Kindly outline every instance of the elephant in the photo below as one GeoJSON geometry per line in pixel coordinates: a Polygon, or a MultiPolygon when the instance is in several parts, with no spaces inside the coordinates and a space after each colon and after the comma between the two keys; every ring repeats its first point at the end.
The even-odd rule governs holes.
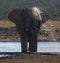
{"type": "Polygon", "coordinates": [[[47,20],[48,22],[49,16],[46,10],[43,9],[38,7],[29,7],[27,8],[20,8],[22,9],[18,8],[20,9],[15,9],[10,12],[9,11],[8,18],[8,19],[12,21],[12,22],[16,24],[16,27],[19,34],[21,38],[21,48],[22,52],[21,50],[22,53],[33,52],[37,52],[37,37],[40,29],[43,23],[44,24],[47,20]],[[28,44],[29,42],[29,46],[28,48],[28,44]]]}

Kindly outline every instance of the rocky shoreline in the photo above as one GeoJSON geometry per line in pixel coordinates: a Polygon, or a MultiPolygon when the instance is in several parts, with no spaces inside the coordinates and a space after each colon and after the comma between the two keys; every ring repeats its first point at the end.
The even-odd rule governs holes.
{"type": "Polygon", "coordinates": [[[52,54],[54,53],[36,53],[34,54],[20,54],[17,56],[13,56],[15,55],[11,56],[1,57],[0,59],[0,63],[13,63],[11,62],[16,63],[60,63],[60,54],[56,53],[52,54]],[[58,54],[58,55],[57,56],[57,54],[58,54]]]}
{"type": "Polygon", "coordinates": [[[12,57],[10,58],[14,57],[18,57],[29,56],[42,56],[46,55],[47,56],[52,56],[50,55],[55,56],[60,56],[60,53],[57,53],[53,52],[54,53],[47,52],[43,52],[31,53],[26,53],[26,54],[19,52],[0,52],[0,56],[1,54],[0,58],[8,58],[12,57]]]}

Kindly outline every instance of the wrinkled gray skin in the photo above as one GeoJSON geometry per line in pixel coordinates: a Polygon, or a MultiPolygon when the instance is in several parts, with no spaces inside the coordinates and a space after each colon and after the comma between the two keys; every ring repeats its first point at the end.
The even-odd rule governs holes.
{"type": "Polygon", "coordinates": [[[42,24],[45,23],[48,19],[48,15],[46,11],[42,9],[41,9],[43,13],[41,13],[42,20],[39,20],[34,17],[31,12],[31,8],[25,8],[21,9],[15,9],[8,14],[8,19],[15,23],[17,28],[17,30],[19,34],[21,37],[21,47],[22,53],[25,53],[29,51],[32,52],[36,52],[37,50],[37,36],[39,31],[42,24]],[[29,41],[29,49],[27,45],[27,44],[29,41]]]}

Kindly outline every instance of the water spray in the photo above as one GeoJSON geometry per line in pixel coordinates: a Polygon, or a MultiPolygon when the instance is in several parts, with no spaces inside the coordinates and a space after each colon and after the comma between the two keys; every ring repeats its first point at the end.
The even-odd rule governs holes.
{"type": "MultiPolygon", "coordinates": [[[[51,36],[52,36],[53,40],[56,41],[55,37],[54,36],[53,32],[49,31],[51,36]]],[[[51,23],[52,22],[48,20],[48,22],[53,29],[55,29],[54,25],[51,23]]],[[[43,24],[42,26],[47,29],[47,26],[43,24]]]]}

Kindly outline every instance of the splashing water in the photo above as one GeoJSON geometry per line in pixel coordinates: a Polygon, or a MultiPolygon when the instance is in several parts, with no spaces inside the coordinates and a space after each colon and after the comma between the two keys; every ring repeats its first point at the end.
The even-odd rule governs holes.
{"type": "MultiPolygon", "coordinates": [[[[52,28],[53,29],[53,33],[51,30],[49,31],[51,36],[53,39],[53,41],[57,41],[56,40],[54,36],[54,34],[55,30],[54,32],[55,27],[54,26],[51,22],[51,21],[48,20],[48,22],[52,28]]],[[[48,29],[46,25],[43,24],[42,26],[46,29],[48,29]]]]}

